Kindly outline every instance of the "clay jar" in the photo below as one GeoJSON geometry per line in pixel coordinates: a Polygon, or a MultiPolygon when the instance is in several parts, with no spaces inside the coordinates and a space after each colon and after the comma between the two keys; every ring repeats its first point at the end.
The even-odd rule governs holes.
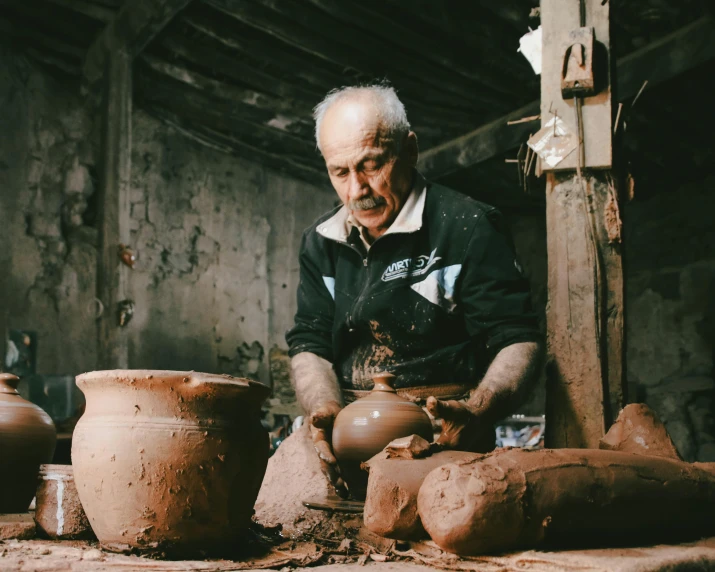
{"type": "Polygon", "coordinates": [[[15,513],[27,511],[35,492],[40,465],[48,463],[52,460],[56,443],[56,429],[49,415],[39,407],[27,401],[20,396],[16,388],[20,381],[18,377],[11,374],[0,373],[0,513],[15,513]]]}
{"type": "Polygon", "coordinates": [[[404,398],[397,395],[392,385],[394,378],[393,374],[385,373],[374,378],[374,388],[369,395],[350,404],[340,411],[335,420],[332,436],[332,445],[343,477],[353,498],[364,500],[367,486],[367,473],[359,465],[378,453],[388,444],[395,439],[416,434],[431,442],[433,438],[432,424],[428,416],[420,406],[404,398]]]}
{"type": "Polygon", "coordinates": [[[69,465],[46,464],[40,467],[38,485],[36,495],[36,507],[34,519],[37,526],[45,535],[52,539],[78,539],[91,538],[92,534],[88,520],[78,497],[73,474],[73,467],[69,465]]]}
{"type": "Polygon", "coordinates": [[[265,472],[269,451],[268,437],[260,422],[260,406],[270,392],[269,388],[257,382],[232,377],[191,372],[135,370],[94,371],[77,377],[77,384],[86,396],[86,410],[74,431],[72,453],[75,480],[80,499],[94,532],[104,547],[112,550],[165,551],[182,554],[219,552],[231,545],[250,523],[254,504],[265,472]]]}

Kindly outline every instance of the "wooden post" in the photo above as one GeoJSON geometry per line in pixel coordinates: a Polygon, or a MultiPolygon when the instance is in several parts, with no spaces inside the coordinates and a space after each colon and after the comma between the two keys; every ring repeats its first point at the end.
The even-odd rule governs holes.
{"type": "Polygon", "coordinates": [[[623,275],[621,254],[620,201],[611,173],[611,84],[607,65],[602,68],[601,87],[596,95],[582,99],[581,114],[576,102],[561,97],[561,76],[563,69],[564,42],[569,31],[584,25],[595,29],[595,39],[610,58],[608,4],[598,0],[582,0],[582,12],[578,0],[541,0],[541,16],[544,35],[542,77],[542,124],[553,118],[554,111],[573,133],[583,132],[582,145],[546,175],[548,279],[547,332],[548,346],[546,427],[546,443],[548,447],[572,447],[595,448],[625,402],[623,367],[623,275]]]}
{"type": "Polygon", "coordinates": [[[606,220],[616,192],[608,174],[597,172],[582,176],[580,180],[567,172],[547,173],[547,197],[548,302],[546,311],[548,348],[546,416],[546,442],[548,447],[570,447],[597,448],[599,441],[625,403],[623,367],[623,276],[620,243],[609,243],[608,231],[615,223],[606,220]]]}
{"type": "Polygon", "coordinates": [[[119,324],[119,303],[127,298],[130,268],[122,264],[119,255],[120,244],[129,245],[130,229],[131,133],[132,105],[132,62],[150,42],[192,0],[127,0],[115,17],[95,40],[86,55],[84,65],[84,78],[91,97],[95,86],[103,85],[102,109],[101,166],[99,190],[99,239],[97,265],[97,297],[102,304],[103,311],[98,321],[98,368],[128,368],[128,344],[127,333],[119,324]]]}
{"type": "Polygon", "coordinates": [[[97,262],[97,296],[104,306],[104,310],[98,322],[98,366],[103,369],[128,368],[128,342],[126,332],[119,325],[117,304],[127,296],[129,268],[120,263],[119,244],[129,244],[131,152],[132,68],[132,58],[123,50],[112,50],[107,55],[102,110],[101,168],[99,191],[99,248],[97,262]]]}

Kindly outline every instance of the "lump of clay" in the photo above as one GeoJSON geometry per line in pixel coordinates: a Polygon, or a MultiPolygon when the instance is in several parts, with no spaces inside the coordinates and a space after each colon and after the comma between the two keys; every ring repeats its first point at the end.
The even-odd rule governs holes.
{"type": "Polygon", "coordinates": [[[443,465],[428,474],[418,493],[419,515],[426,531],[443,550],[463,555],[501,552],[520,548],[600,546],[692,539],[715,533],[715,463],[690,464],[674,459],[613,451],[570,449],[531,451],[512,449],[498,451],[481,459],[468,459],[443,465]]]}
{"type": "MultiPolygon", "coordinates": [[[[462,460],[481,458],[479,454],[455,451],[445,451],[436,453],[429,457],[416,459],[391,457],[390,448],[410,438],[404,438],[393,442],[383,451],[365,463],[369,470],[367,492],[363,516],[365,526],[372,532],[384,537],[407,540],[416,540],[427,537],[418,514],[417,497],[419,489],[425,477],[433,470],[442,465],[462,460]]],[[[408,450],[398,447],[399,452],[408,450]]]]}
{"type": "Polygon", "coordinates": [[[620,413],[617,420],[607,433],[600,441],[599,447],[602,449],[629,452],[644,455],[659,456],[677,459],[681,459],[665,426],[654,411],[644,404],[629,404],[620,413]]]}
{"type": "Polygon", "coordinates": [[[390,442],[385,448],[385,452],[388,458],[394,458],[413,459],[422,458],[428,456],[431,448],[430,442],[416,434],[410,436],[397,439],[390,442]]]}

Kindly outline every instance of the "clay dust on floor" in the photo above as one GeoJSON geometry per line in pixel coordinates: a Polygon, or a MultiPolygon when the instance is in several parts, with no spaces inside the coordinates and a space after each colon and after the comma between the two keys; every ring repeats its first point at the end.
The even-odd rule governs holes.
{"type": "Polygon", "coordinates": [[[685,545],[661,546],[640,548],[553,552],[530,551],[498,556],[463,558],[442,552],[431,542],[416,543],[393,546],[386,554],[372,553],[372,557],[361,558],[355,562],[340,562],[322,565],[328,558],[301,565],[298,561],[299,550],[288,550],[283,553],[296,561],[274,560],[271,566],[262,566],[269,562],[235,562],[223,560],[201,561],[160,561],[139,557],[107,553],[84,541],[19,541],[15,540],[0,542],[0,570],[6,572],[110,572],[115,570],[157,572],[211,571],[220,572],[263,569],[276,570],[302,568],[307,565],[317,572],[341,572],[365,570],[365,572],[427,572],[434,569],[445,570],[484,572],[561,572],[572,570],[595,572],[640,572],[683,569],[693,572],[714,570],[715,566],[715,538],[685,545]]]}

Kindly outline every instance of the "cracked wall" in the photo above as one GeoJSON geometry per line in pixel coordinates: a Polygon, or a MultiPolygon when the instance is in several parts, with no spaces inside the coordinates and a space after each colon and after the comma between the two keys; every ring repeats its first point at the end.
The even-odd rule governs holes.
{"type": "Polygon", "coordinates": [[[40,73],[20,55],[0,45],[0,211],[1,230],[0,247],[0,333],[9,328],[33,330],[38,334],[38,373],[76,373],[94,368],[96,330],[90,303],[95,293],[96,231],[92,226],[94,182],[94,150],[90,143],[91,124],[79,100],[49,77],[40,73]]]}
{"type": "MultiPolygon", "coordinates": [[[[290,179],[248,161],[209,150],[136,109],[133,116],[133,138],[130,245],[138,256],[125,296],[135,301],[135,313],[129,324],[129,367],[190,369],[250,376],[268,383],[273,376],[281,382],[272,406],[296,411],[284,374],[269,375],[269,353],[279,366],[284,334],[293,321],[298,274],[298,250],[303,229],[334,204],[334,192],[290,179]]],[[[0,219],[2,223],[0,247],[0,332],[12,327],[38,332],[38,372],[76,374],[96,368],[95,280],[97,231],[95,227],[96,135],[76,87],[60,84],[18,53],[0,45],[0,219]]]]}
{"type": "Polygon", "coordinates": [[[627,306],[626,311],[627,373],[632,400],[646,402],[662,416],[680,453],[688,460],[715,461],[715,227],[712,222],[712,213],[715,208],[715,176],[654,197],[647,201],[631,203],[626,211],[626,230],[627,306]]]}
{"type": "Polygon", "coordinates": [[[140,111],[134,111],[131,208],[131,245],[139,258],[131,275],[129,296],[136,304],[130,340],[130,362],[133,367],[172,368],[217,371],[269,380],[268,351],[274,346],[285,347],[284,333],[293,322],[298,274],[298,251],[302,231],[333,204],[336,195],[330,190],[321,191],[307,184],[280,176],[254,163],[208,150],[177,134],[172,128],[159,123],[140,111]]]}

